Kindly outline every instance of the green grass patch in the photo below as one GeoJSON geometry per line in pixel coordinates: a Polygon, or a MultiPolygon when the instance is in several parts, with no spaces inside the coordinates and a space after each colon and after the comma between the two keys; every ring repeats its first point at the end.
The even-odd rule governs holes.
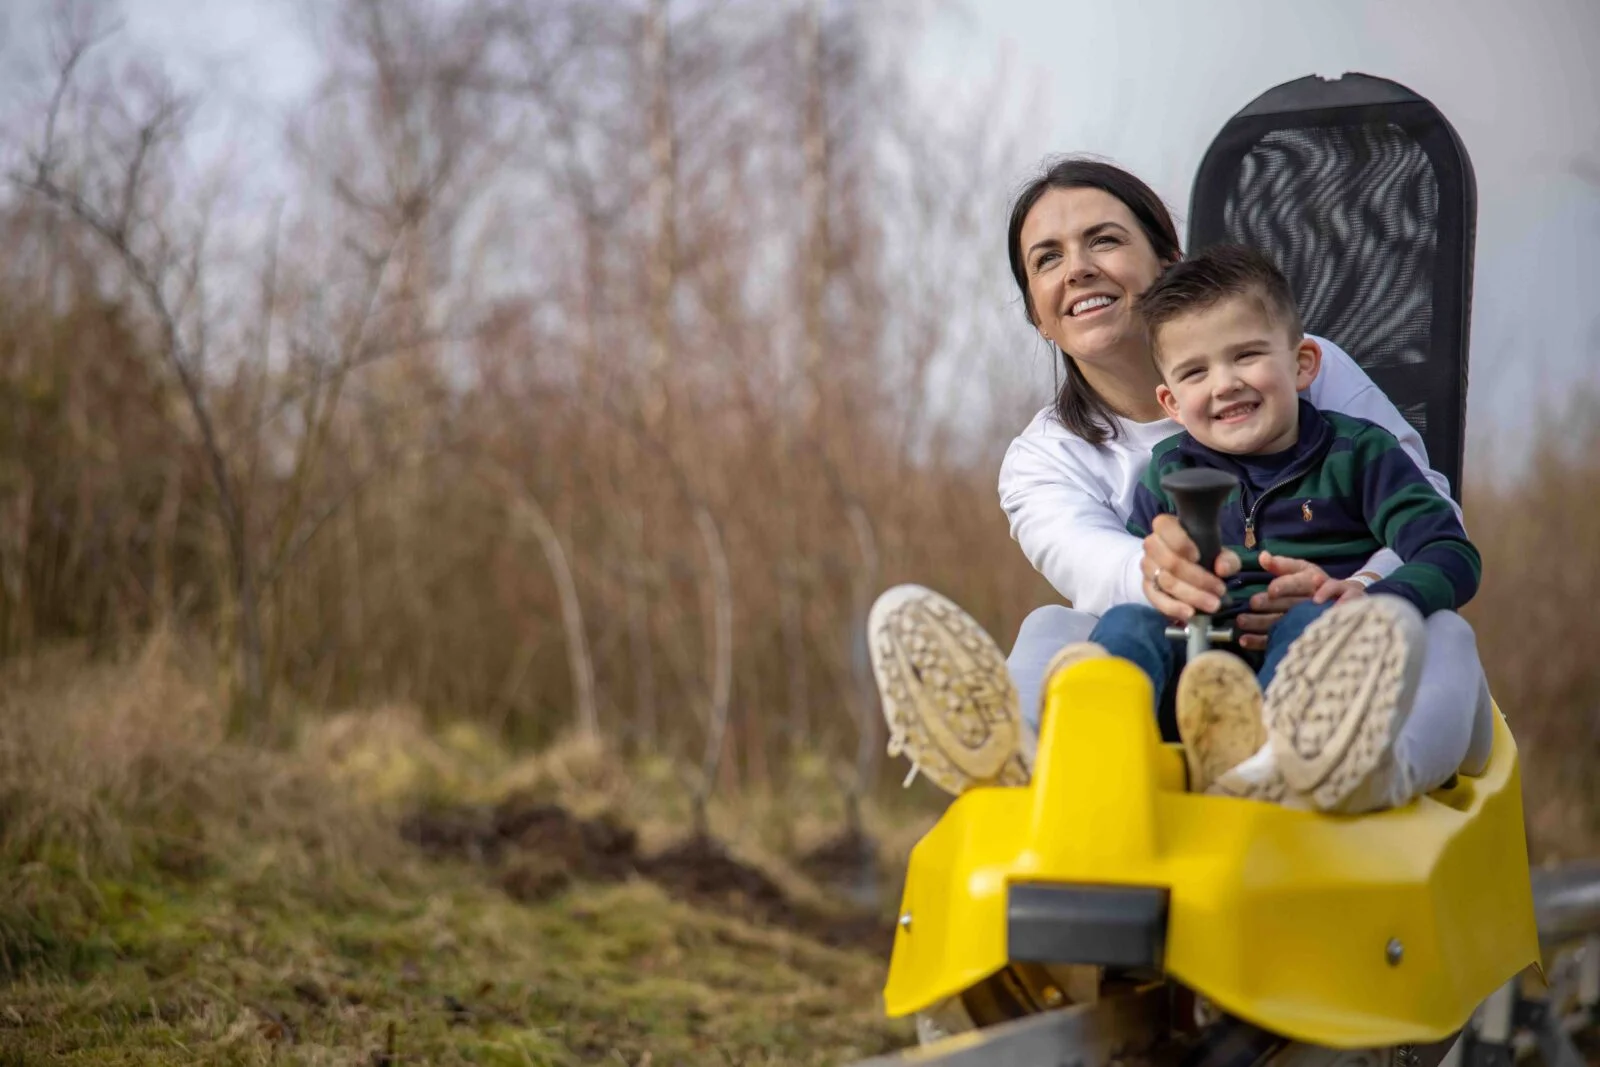
{"type": "Polygon", "coordinates": [[[28,909],[11,902],[0,915],[13,958],[0,1002],[0,1064],[592,1064],[838,1064],[911,1042],[909,1027],[882,1019],[880,995],[885,961],[679,904],[648,881],[573,888],[550,902],[526,907],[485,884],[479,869],[417,860],[384,883],[307,892],[272,874],[182,882],[152,878],[75,884],[65,871],[35,872],[36,878],[60,879],[53,894],[38,885],[28,909]]]}

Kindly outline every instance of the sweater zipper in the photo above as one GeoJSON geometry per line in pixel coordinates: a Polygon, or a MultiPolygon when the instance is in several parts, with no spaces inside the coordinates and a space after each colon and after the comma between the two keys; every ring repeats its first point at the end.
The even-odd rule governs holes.
{"type": "Polygon", "coordinates": [[[1255,523],[1256,514],[1264,500],[1273,492],[1293,479],[1298,474],[1293,473],[1281,478],[1267,489],[1262,492],[1246,514],[1244,511],[1241,492],[1241,511],[1244,515],[1244,543],[1247,550],[1256,548],[1255,523]]]}

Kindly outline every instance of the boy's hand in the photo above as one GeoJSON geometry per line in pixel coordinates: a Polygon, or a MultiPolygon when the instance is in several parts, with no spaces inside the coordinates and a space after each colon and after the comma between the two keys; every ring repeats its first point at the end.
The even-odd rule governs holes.
{"type": "Polygon", "coordinates": [[[1242,648],[1264,651],[1267,641],[1266,635],[1290,608],[1308,599],[1321,603],[1336,593],[1318,597],[1322,590],[1333,582],[1321,567],[1308,561],[1263,551],[1258,555],[1261,568],[1274,576],[1266,591],[1254,595],[1250,602],[1251,611],[1237,617],[1234,624],[1240,633],[1239,642],[1242,648]]]}
{"type": "Polygon", "coordinates": [[[1366,586],[1361,582],[1349,580],[1329,580],[1320,587],[1312,598],[1315,603],[1324,603],[1330,600],[1336,600],[1341,603],[1366,595],[1366,586]]]}
{"type": "MultiPolygon", "coordinates": [[[[1307,597],[1319,604],[1335,599],[1343,601],[1365,593],[1367,584],[1354,579],[1334,580],[1316,564],[1290,557],[1277,556],[1262,550],[1260,557],[1262,567],[1275,576],[1264,594],[1258,594],[1252,598],[1252,607],[1261,610],[1279,609],[1285,611],[1307,597]]],[[[1362,572],[1374,580],[1378,577],[1374,572],[1362,572]]]]}

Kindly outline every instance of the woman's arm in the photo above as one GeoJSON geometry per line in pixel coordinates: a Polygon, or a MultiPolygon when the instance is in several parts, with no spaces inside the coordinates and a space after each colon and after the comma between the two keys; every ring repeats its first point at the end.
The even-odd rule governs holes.
{"type": "MultiPolygon", "coordinates": [[[[1125,522],[1103,495],[1090,488],[1098,482],[1075,458],[1070,447],[1044,433],[1025,433],[1013,442],[1001,467],[1000,500],[1010,519],[1012,532],[1028,559],[1075,608],[1098,616],[1118,603],[1149,603],[1172,618],[1188,618],[1196,610],[1214,610],[1226,588],[1220,579],[1197,565],[1198,550],[1172,515],[1154,516],[1151,535],[1142,539],[1129,531],[1125,522]],[[1156,568],[1162,568],[1159,585],[1154,582],[1156,568]]],[[[1237,570],[1238,558],[1226,550],[1219,559],[1217,574],[1230,575],[1237,570]]]]}
{"type": "Polygon", "coordinates": [[[1078,469],[1065,449],[1039,435],[1025,434],[1012,441],[1002,464],[999,481],[1000,503],[1010,519],[1011,534],[1035,568],[1077,609],[1099,616],[1114,604],[1144,601],[1140,560],[1144,552],[1140,539],[1130,534],[1106,498],[1087,487],[1093,483],[1085,471],[1078,469]]]}

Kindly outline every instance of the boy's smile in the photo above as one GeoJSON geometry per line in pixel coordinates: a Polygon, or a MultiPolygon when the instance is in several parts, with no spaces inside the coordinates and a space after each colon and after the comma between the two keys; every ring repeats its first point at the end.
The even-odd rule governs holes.
{"type": "Polygon", "coordinates": [[[1290,338],[1288,330],[1269,313],[1264,300],[1254,293],[1225,297],[1210,306],[1175,317],[1159,327],[1155,357],[1164,379],[1156,394],[1164,410],[1202,445],[1232,455],[1272,454],[1294,446],[1298,438],[1298,392],[1310,386],[1320,367],[1320,348],[1309,338],[1290,338]]]}

